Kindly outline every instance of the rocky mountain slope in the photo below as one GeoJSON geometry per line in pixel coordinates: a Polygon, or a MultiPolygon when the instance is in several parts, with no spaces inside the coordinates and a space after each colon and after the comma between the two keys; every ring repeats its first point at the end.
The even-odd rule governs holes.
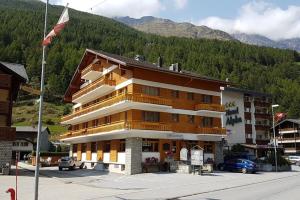
{"type": "Polygon", "coordinates": [[[116,20],[132,27],[136,29],[144,32],[149,33],[165,36],[172,36],[192,38],[218,39],[219,40],[234,40],[234,38],[229,34],[225,32],[219,30],[215,30],[205,26],[196,26],[190,23],[179,23],[172,21],[168,19],[157,18],[150,16],[146,16],[139,19],[129,18],[131,17],[127,17],[113,18],[116,20]]]}

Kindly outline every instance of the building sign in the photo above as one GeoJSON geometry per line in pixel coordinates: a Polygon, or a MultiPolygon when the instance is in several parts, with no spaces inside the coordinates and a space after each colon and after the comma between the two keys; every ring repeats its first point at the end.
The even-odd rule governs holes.
{"type": "Polygon", "coordinates": [[[226,112],[225,117],[226,115],[226,125],[230,125],[233,126],[238,123],[241,123],[242,122],[242,118],[239,115],[239,108],[240,107],[236,106],[235,102],[229,102],[225,104],[226,112]]]}
{"type": "Polygon", "coordinates": [[[191,165],[203,166],[203,150],[199,149],[196,150],[196,149],[192,150],[191,151],[191,165]]]}
{"type": "Polygon", "coordinates": [[[183,161],[187,161],[188,159],[188,150],[186,148],[182,148],[180,151],[180,160],[183,161]]]}

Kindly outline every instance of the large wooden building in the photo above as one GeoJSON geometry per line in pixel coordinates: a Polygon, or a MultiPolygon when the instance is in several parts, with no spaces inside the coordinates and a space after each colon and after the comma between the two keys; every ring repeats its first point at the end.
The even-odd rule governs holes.
{"type": "Polygon", "coordinates": [[[132,59],[99,51],[87,49],[84,54],[65,94],[64,101],[74,103],[72,113],[63,117],[61,124],[70,125],[69,131],[61,136],[61,140],[72,144],[70,154],[94,166],[99,161],[103,162],[109,170],[133,174],[141,172],[141,163],[147,159],[154,157],[163,162],[166,157],[166,152],[172,152],[175,160],[179,160],[179,154],[182,147],[192,148],[197,144],[204,149],[204,160],[213,159],[215,163],[222,162],[222,143],[226,135],[226,131],[223,127],[221,117],[226,112],[221,102],[221,92],[220,87],[224,87],[229,83],[200,76],[181,70],[179,66],[175,64],[167,68],[162,67],[159,59],[157,65],[145,62],[139,57],[132,59]]]}
{"type": "Polygon", "coordinates": [[[28,79],[25,69],[23,65],[1,62],[0,63],[0,173],[6,174],[9,172],[10,164],[12,157],[12,142],[15,138],[15,134],[16,130],[15,128],[11,127],[12,121],[12,111],[13,101],[16,100],[21,83],[26,83],[28,79]]]}

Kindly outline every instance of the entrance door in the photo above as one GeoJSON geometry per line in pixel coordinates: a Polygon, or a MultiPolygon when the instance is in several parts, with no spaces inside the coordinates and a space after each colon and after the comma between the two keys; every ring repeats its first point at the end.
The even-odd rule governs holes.
{"type": "Polygon", "coordinates": [[[165,160],[166,156],[166,152],[172,151],[171,150],[172,145],[171,140],[160,140],[159,150],[160,154],[160,160],[163,161],[165,160]]]}

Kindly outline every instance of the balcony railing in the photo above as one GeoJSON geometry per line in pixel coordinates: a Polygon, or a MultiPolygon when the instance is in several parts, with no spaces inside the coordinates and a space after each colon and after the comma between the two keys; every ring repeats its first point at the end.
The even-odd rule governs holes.
{"type": "Polygon", "coordinates": [[[212,111],[225,112],[225,107],[223,105],[217,104],[198,104],[196,105],[195,106],[195,110],[207,110],[212,111]]]}
{"type": "Polygon", "coordinates": [[[124,101],[131,101],[136,102],[153,104],[164,105],[172,105],[172,101],[170,100],[154,96],[152,96],[141,94],[124,94],[106,99],[100,102],[98,102],[80,110],[66,116],[62,117],[62,121],[66,121],[78,116],[80,116],[99,109],[105,107],[110,106],[119,102],[124,101]]]}
{"type": "Polygon", "coordinates": [[[95,71],[102,72],[102,68],[103,69],[100,64],[92,64],[90,65],[84,69],[82,70],[81,75],[82,77],[86,75],[88,73],[92,71],[95,71]]]}
{"type": "MultiPolygon", "coordinates": [[[[139,130],[145,130],[166,131],[174,131],[173,128],[174,128],[171,123],[150,122],[140,121],[118,121],[120,122],[115,122],[111,124],[106,124],[95,127],[88,128],[74,131],[70,131],[60,136],[60,140],[61,139],[80,136],[94,134],[104,132],[109,132],[115,130],[123,130],[121,129],[132,130],[136,129],[139,130]]],[[[227,131],[223,128],[212,127],[214,128],[197,128],[195,132],[195,134],[216,134],[225,135],[227,131]]]]}
{"type": "Polygon", "coordinates": [[[200,127],[202,128],[197,128],[197,132],[199,133],[206,134],[215,134],[226,135],[226,129],[224,128],[214,127],[210,128],[206,127],[200,127]]]}
{"type": "Polygon", "coordinates": [[[300,140],[300,137],[291,137],[287,138],[278,138],[278,141],[294,141],[292,142],[299,140],[300,140]]]}
{"type": "Polygon", "coordinates": [[[72,98],[73,100],[78,98],[83,95],[86,94],[91,91],[99,87],[104,85],[115,86],[116,84],[115,80],[110,80],[106,78],[103,77],[93,82],[89,85],[81,89],[77,92],[73,94],[72,98]]]}
{"type": "Polygon", "coordinates": [[[284,132],[288,132],[295,133],[300,131],[300,130],[299,130],[296,128],[286,128],[282,129],[279,129],[279,133],[284,132]]]}

